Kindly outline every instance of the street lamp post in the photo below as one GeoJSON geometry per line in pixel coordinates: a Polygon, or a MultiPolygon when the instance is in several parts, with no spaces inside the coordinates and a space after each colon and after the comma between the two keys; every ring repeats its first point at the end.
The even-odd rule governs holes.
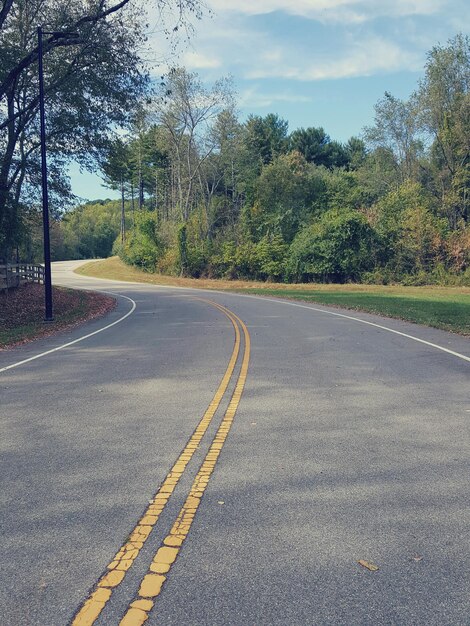
{"type": "Polygon", "coordinates": [[[53,321],[52,285],[51,274],[50,238],[49,221],[49,209],[48,188],[47,171],[46,148],[45,125],[44,92],[43,63],[43,31],[40,25],[37,30],[38,40],[39,89],[40,119],[40,137],[41,151],[42,173],[43,225],[44,259],[45,308],[45,321],[49,322],[53,321]]]}
{"type": "Polygon", "coordinates": [[[44,261],[45,306],[45,321],[49,322],[53,321],[52,285],[51,273],[50,239],[48,186],[47,173],[46,146],[45,117],[44,94],[43,53],[43,35],[57,35],[66,38],[77,37],[77,33],[61,32],[54,32],[44,31],[40,25],[37,29],[38,41],[38,62],[39,84],[40,127],[40,139],[42,171],[42,191],[43,207],[44,261]]]}

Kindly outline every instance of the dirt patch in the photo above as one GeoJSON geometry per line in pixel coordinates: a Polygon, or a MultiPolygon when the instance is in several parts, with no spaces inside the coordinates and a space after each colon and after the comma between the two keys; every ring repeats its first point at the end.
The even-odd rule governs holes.
{"type": "Polygon", "coordinates": [[[54,322],[44,323],[44,286],[35,284],[27,284],[13,290],[0,293],[0,349],[10,348],[38,338],[49,336],[63,330],[72,328],[87,321],[103,316],[115,308],[117,302],[114,298],[100,293],[75,290],[58,287],[53,287],[53,306],[54,322]]]}

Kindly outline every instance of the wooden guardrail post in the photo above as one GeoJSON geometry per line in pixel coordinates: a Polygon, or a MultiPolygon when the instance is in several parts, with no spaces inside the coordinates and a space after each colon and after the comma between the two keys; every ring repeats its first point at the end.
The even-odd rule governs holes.
{"type": "Polygon", "coordinates": [[[0,264],[0,291],[4,291],[13,288],[17,287],[21,284],[27,282],[31,282],[40,284],[44,284],[44,268],[42,265],[34,264],[19,263],[17,264],[0,264]]]}

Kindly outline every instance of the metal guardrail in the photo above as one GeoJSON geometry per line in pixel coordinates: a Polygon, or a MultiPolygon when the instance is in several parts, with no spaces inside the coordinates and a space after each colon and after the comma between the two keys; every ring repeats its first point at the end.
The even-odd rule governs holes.
{"type": "Polygon", "coordinates": [[[7,290],[11,288],[15,288],[22,284],[27,282],[44,283],[44,267],[40,265],[21,263],[19,264],[0,264],[0,290],[7,290]]]}

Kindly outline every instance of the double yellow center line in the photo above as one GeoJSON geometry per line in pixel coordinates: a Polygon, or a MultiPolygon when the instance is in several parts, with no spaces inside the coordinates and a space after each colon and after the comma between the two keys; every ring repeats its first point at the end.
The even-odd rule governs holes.
{"type": "Polygon", "coordinates": [[[113,591],[123,580],[127,571],[132,565],[150,534],[193,455],[200,443],[222,401],[234,372],[241,346],[241,328],[244,338],[244,350],[241,367],[234,391],[225,414],[193,482],[185,502],[172,528],[157,551],[137,593],[120,622],[120,626],[138,626],[145,622],[166,579],[165,574],[169,572],[190,529],[201,500],[233,422],[246,381],[250,356],[250,336],[244,322],[232,312],[215,302],[199,299],[217,308],[231,321],[235,332],[235,342],[231,357],[223,378],[209,406],[190,439],[132,532],[128,540],[121,548],[107,567],[107,571],[99,580],[93,590],[72,621],[72,626],[92,626],[111,597],[113,591]]]}

